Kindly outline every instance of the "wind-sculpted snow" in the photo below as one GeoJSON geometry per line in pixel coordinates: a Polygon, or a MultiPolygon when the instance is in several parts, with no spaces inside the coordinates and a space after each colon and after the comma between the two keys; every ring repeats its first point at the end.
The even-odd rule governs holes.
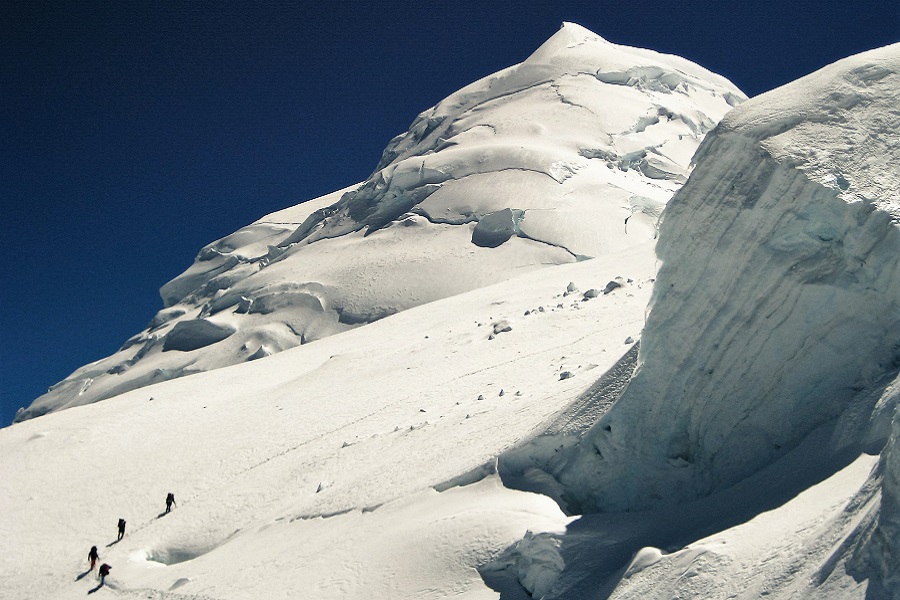
{"type": "Polygon", "coordinates": [[[897,565],[900,560],[900,410],[896,410],[892,423],[892,432],[876,467],[872,472],[867,485],[860,492],[855,500],[856,511],[860,514],[853,529],[842,544],[820,571],[819,578],[825,587],[845,572],[858,581],[869,580],[869,597],[884,598],[888,600],[900,600],[900,575],[897,570],[897,565]]]}
{"type": "Polygon", "coordinates": [[[549,465],[565,488],[572,510],[632,510],[692,499],[725,489],[784,456],[815,429],[831,428],[831,440],[820,450],[823,464],[852,449],[879,452],[896,396],[881,394],[900,366],[900,238],[897,219],[900,153],[900,44],[848,58],[733,110],[700,146],[691,178],[665,209],[656,252],[662,261],[634,376],[618,401],[573,451],[549,465]]]}
{"type": "Polygon", "coordinates": [[[522,63],[468,85],[417,117],[407,132],[391,140],[372,175],[360,184],[272,214],[203,248],[190,268],[161,288],[164,309],[116,354],[80,369],[16,416],[18,421],[66,407],[90,403],[153,381],[255,359],[338,333],[424,303],[501,281],[526,271],[604,255],[640,245],[655,237],[659,211],[686,179],[692,154],[707,131],[743,96],[730,82],[684,59],[612,44],[575,24],[568,24],[522,63]]]}
{"type": "MultiPolygon", "coordinates": [[[[191,269],[164,288],[165,307],[113,357],[85,366],[25,415],[121,394],[114,402],[66,411],[0,429],[0,534],[16,551],[0,554],[0,588],[13,598],[63,599],[97,593],[132,598],[191,599],[307,596],[317,598],[511,598],[900,600],[900,330],[897,207],[900,45],[850,58],[735,110],[702,145],[690,180],[667,208],[654,258],[655,223],[666,199],[649,192],[658,183],[678,185],[675,169],[646,152],[595,144],[568,148],[588,163],[554,159],[544,171],[508,168],[447,179],[409,211],[378,226],[402,201],[363,184],[271,215],[203,249],[191,269]],[[125,537],[100,546],[113,574],[98,587],[84,559],[87,547],[112,539],[119,515],[130,522],[125,537]],[[590,222],[600,235],[578,233],[585,217],[620,215],[595,209],[606,197],[629,219],[590,222]],[[171,489],[180,503],[169,513],[160,504],[171,489]],[[541,261],[573,263],[538,271],[541,261]]],[[[592,77],[620,93],[677,94],[693,85],[691,68],[659,69],[611,60],[592,77]]],[[[423,149],[448,120],[426,119],[390,146],[383,166],[445,152],[423,149]]],[[[573,28],[528,59],[549,68],[569,68],[592,48],[573,28]]],[[[654,131],[670,118],[660,112],[633,123],[632,133],[654,131]]],[[[472,132],[473,139],[501,131],[500,118],[472,132]]],[[[587,101],[568,88],[565,111],[587,101]]],[[[515,155],[538,157],[536,146],[515,155]]]]}
{"type": "MultiPolygon", "coordinates": [[[[622,341],[639,335],[656,268],[652,250],[640,248],[538,271],[401,312],[388,318],[268,357],[153,385],[101,402],[0,428],[0,537],[16,550],[0,554],[0,596],[22,600],[59,600],[84,596],[98,584],[85,559],[91,545],[98,545],[102,561],[114,567],[104,587],[87,597],[230,599],[307,597],[322,600],[493,598],[478,569],[517,545],[516,571],[536,593],[548,588],[561,566],[546,532],[562,533],[569,520],[550,497],[505,488],[495,470],[496,456],[535,430],[589,386],[592,374],[606,371],[630,346],[622,341]],[[623,286],[589,298],[577,289],[597,290],[621,275],[623,286]],[[129,521],[124,538],[117,542],[115,524],[120,517],[129,521]],[[171,491],[178,503],[167,515],[164,500],[171,491]],[[530,530],[532,542],[516,544],[530,530]]],[[[170,349],[162,355],[191,355],[170,349]]],[[[216,345],[230,344],[238,332],[216,345]]]]}
{"type": "Polygon", "coordinates": [[[223,340],[235,332],[233,327],[219,325],[209,320],[203,319],[195,319],[193,320],[179,321],[166,336],[162,351],[176,350],[186,352],[202,348],[223,340]]]}

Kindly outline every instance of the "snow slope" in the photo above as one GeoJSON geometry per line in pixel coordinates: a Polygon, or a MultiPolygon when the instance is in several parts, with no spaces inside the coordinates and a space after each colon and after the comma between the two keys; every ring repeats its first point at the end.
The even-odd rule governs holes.
{"type": "Polygon", "coordinates": [[[614,253],[653,240],[660,209],[684,182],[699,141],[743,95],[731,83],[682,58],[612,44],[579,26],[567,23],[526,61],[468,85],[417,117],[407,132],[391,140],[373,174],[363,183],[270,215],[202,249],[191,267],[160,289],[165,307],[114,355],[80,368],[16,415],[17,422],[63,408],[91,403],[154,383],[259,358],[357,327],[409,308],[497,282],[536,269],[614,253]]]}
{"type": "MultiPolygon", "coordinates": [[[[273,315],[304,303],[318,287],[291,287],[272,270],[313,247],[337,269],[341,252],[376,241],[395,248],[377,236],[434,226],[423,207],[380,229],[396,198],[364,185],[271,216],[207,248],[193,268],[167,288],[175,297],[195,283],[205,290],[219,275],[235,279],[207,301],[226,304],[257,275],[285,294],[241,296],[233,320],[211,320],[215,326],[190,324],[184,299],[170,304],[153,323],[165,352],[152,348],[121,372],[152,364],[162,381],[118,394],[114,401],[74,407],[0,429],[0,537],[14,549],[0,554],[0,589],[5,597],[65,599],[84,596],[192,600],[264,598],[722,598],[900,600],[900,421],[895,289],[899,45],[850,58],[735,109],[702,144],[694,173],[666,210],[655,261],[653,236],[622,237],[598,257],[542,269],[524,267],[494,283],[404,310],[262,359],[228,365],[228,340],[241,335],[243,315],[273,315]],[[195,369],[225,355],[218,369],[171,380],[163,357],[203,351],[195,369]],[[86,552],[95,543],[114,571],[104,587],[87,571],[86,552]],[[115,521],[122,516],[130,523],[124,540],[115,543],[115,521]],[[170,515],[161,506],[170,490],[179,502],[170,515]],[[259,273],[241,278],[247,264],[259,273]]],[[[483,214],[475,227],[446,224],[439,236],[467,230],[465,249],[481,253],[533,242],[517,235],[492,248],[516,212],[507,206],[483,214]]],[[[657,91],[675,81],[663,72],[620,65],[591,75],[602,83],[657,91]]],[[[535,54],[542,64],[563,66],[587,44],[564,43],[564,57],[552,43],[535,54]]],[[[391,143],[387,166],[428,136],[391,143]]],[[[641,177],[614,164],[614,177],[641,177]]],[[[437,276],[410,285],[434,286],[445,278],[437,276]]],[[[355,307],[367,307],[363,285],[355,307]]],[[[438,257],[456,256],[447,243],[438,257]]]]}
{"type": "Polygon", "coordinates": [[[4,598],[35,599],[82,597],[98,585],[93,575],[85,575],[87,549],[98,544],[102,560],[113,566],[109,586],[98,589],[95,597],[182,599],[283,598],[497,598],[478,572],[528,532],[562,532],[569,520],[549,497],[505,488],[495,474],[496,457],[551,419],[632,347],[642,328],[656,265],[648,244],[605,257],[518,276],[506,282],[427,304],[268,358],[152,385],[103,402],[57,412],[0,429],[0,537],[12,545],[0,557],[0,589],[4,598]],[[586,294],[618,278],[623,284],[608,294],[586,294]],[[113,544],[119,517],[129,521],[123,541],[113,544]],[[172,490],[179,505],[165,516],[163,499],[172,490]]]}

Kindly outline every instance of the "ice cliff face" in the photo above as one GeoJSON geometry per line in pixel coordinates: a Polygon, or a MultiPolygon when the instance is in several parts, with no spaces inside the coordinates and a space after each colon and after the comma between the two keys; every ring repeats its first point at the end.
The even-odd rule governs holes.
{"type": "Polygon", "coordinates": [[[611,44],[577,25],[567,24],[524,62],[473,83],[418,116],[407,132],[390,141],[374,173],[360,184],[273,214],[203,248],[190,268],[160,289],[165,307],[115,354],[78,370],[16,416],[19,421],[62,408],[90,403],[153,383],[258,358],[367,323],[407,308],[496,282],[528,270],[622,250],[654,238],[660,209],[687,178],[690,159],[703,137],[743,95],[729,82],[681,58],[611,44]]]}
{"type": "Polygon", "coordinates": [[[871,561],[886,590],[892,590],[894,600],[900,598],[900,574],[896,567],[900,562],[900,410],[893,419],[893,432],[888,445],[883,455],[884,470],[880,508],[877,526],[866,547],[867,558],[871,561]]]}
{"type": "Polygon", "coordinates": [[[896,566],[900,560],[900,410],[896,410],[892,423],[892,431],[866,486],[863,487],[846,512],[854,515],[855,526],[845,534],[844,541],[820,571],[821,586],[827,590],[839,588],[842,574],[846,573],[856,581],[868,581],[866,598],[882,598],[893,600],[900,600],[900,578],[896,566]]]}
{"type": "MultiPolygon", "coordinates": [[[[900,171],[900,110],[900,44],[848,58],[738,107],[704,140],[695,158],[696,170],[665,210],[656,252],[662,261],[634,375],[618,401],[575,448],[551,466],[574,508],[584,510],[630,510],[690,499],[724,489],[778,459],[818,428],[829,430],[830,442],[821,450],[823,462],[853,448],[878,452],[885,442],[896,397],[892,382],[900,365],[900,171]]],[[[885,489],[882,525],[896,550],[896,481],[885,489]]],[[[885,480],[896,479],[896,451],[891,451],[885,480]]]]}

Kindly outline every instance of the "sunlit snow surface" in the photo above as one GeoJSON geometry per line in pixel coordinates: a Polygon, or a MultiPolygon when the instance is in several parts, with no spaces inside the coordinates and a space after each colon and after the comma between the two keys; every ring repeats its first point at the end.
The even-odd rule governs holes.
{"type": "Polygon", "coordinates": [[[115,354],[77,370],[16,416],[18,421],[62,408],[86,404],[150,384],[271,355],[425,303],[504,280],[532,270],[616,252],[654,240],[660,210],[687,177],[691,157],[703,137],[743,95],[728,81],[682,58],[611,44],[576,24],[567,24],[524,62],[468,85],[417,117],[407,132],[391,141],[373,174],[359,185],[274,213],[202,249],[191,267],[160,290],[166,308],[115,354]]]}
{"type": "Polygon", "coordinates": [[[697,124],[695,142],[710,125],[681,104],[628,113],[647,98],[703,97],[719,105],[739,100],[723,81],[679,59],[613,46],[570,24],[524,63],[467,87],[423,115],[387,148],[379,169],[363,184],[270,216],[202,250],[194,266],[162,290],[167,307],[121,352],[75,374],[23,416],[74,406],[0,430],[0,536],[12,549],[0,557],[0,591],[15,598],[109,597],[207,600],[241,598],[684,598],[892,600],[900,599],[900,419],[896,213],[900,45],[853,57],[739,107],[702,143],[691,178],[667,207],[656,247],[654,212],[680,184],[679,173],[648,146],[687,171],[664,127],[697,124]],[[104,587],[87,570],[86,551],[94,544],[114,571],[104,587]],[[624,112],[591,110],[596,84],[633,98],[615,100],[624,112]],[[544,111],[557,104],[586,118],[580,122],[544,111]],[[115,521],[129,522],[125,539],[115,544],[115,521]],[[162,512],[169,491],[179,500],[172,514],[162,512]]]}
{"type": "Polygon", "coordinates": [[[334,598],[497,598],[477,571],[531,531],[563,531],[568,520],[549,497],[504,488],[493,473],[497,455],[539,429],[630,349],[641,332],[655,263],[646,246],[629,251],[521,276],[500,284],[417,307],[366,326],[260,360],[158,384],[102,402],[55,413],[0,429],[0,537],[16,548],[0,557],[0,588],[19,598],[75,598],[97,585],[93,575],[75,581],[86,569],[87,549],[98,544],[102,559],[112,565],[111,589],[102,588],[96,596],[145,597],[146,590],[159,590],[152,598],[334,598]],[[584,302],[584,293],[620,276],[623,286],[584,302]],[[129,521],[125,539],[111,546],[120,516],[129,521]],[[161,516],[167,491],[175,492],[178,505],[169,515],[161,516]]]}

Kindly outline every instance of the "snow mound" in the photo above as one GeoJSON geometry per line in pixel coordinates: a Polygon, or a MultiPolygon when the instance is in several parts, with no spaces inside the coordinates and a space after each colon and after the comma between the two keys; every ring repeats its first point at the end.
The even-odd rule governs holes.
{"type": "Polygon", "coordinates": [[[900,364],[900,262],[900,231],[897,218],[900,111],[900,44],[853,56],[736,108],[700,146],[691,178],[666,207],[656,252],[662,261],[641,346],[638,369],[623,394],[557,470],[573,510],[631,510],[692,499],[725,489],[783,456],[816,429],[826,427],[832,436],[821,452],[823,464],[846,452],[882,449],[896,397],[890,385],[900,364]]]}
{"type": "Polygon", "coordinates": [[[161,288],[164,309],[117,354],[80,369],[17,416],[21,420],[61,408],[90,403],[138,386],[152,372],[176,375],[234,364],[276,352],[357,327],[421,304],[505,280],[523,272],[617,252],[655,238],[659,210],[682,184],[700,140],[742,95],[731,83],[681,58],[611,44],[579,26],[567,23],[524,62],[470,84],[419,115],[406,132],[390,141],[372,175],[359,184],[267,216],[203,248],[187,270],[161,288]],[[205,323],[211,316],[222,330],[214,335],[205,323]],[[633,73],[626,80],[609,73],[633,73]]]}
{"type": "Polygon", "coordinates": [[[559,542],[556,536],[545,533],[535,534],[529,530],[525,536],[499,558],[483,569],[487,580],[491,580],[494,573],[511,570],[518,584],[527,591],[532,598],[543,598],[552,588],[557,578],[564,567],[564,561],[559,552],[559,542]]]}

